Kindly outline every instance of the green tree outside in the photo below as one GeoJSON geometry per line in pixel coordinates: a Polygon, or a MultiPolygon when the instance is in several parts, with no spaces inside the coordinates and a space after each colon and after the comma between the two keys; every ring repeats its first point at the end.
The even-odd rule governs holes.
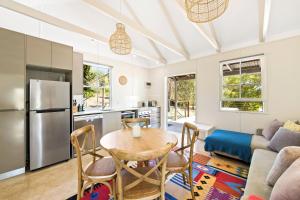
{"type": "Polygon", "coordinates": [[[222,107],[232,108],[236,108],[241,111],[262,111],[263,107],[263,102],[261,101],[235,101],[234,99],[242,98],[247,99],[260,99],[262,98],[261,75],[260,73],[251,73],[247,74],[237,75],[224,76],[223,79],[223,98],[227,99],[226,101],[222,101],[222,107]],[[234,100],[229,100],[232,99],[234,100]]]}
{"type": "Polygon", "coordinates": [[[93,106],[91,107],[99,106],[103,108],[109,106],[110,102],[110,77],[109,70],[105,68],[101,68],[101,67],[84,64],[83,69],[83,80],[84,86],[83,93],[87,106],[93,106]]]}

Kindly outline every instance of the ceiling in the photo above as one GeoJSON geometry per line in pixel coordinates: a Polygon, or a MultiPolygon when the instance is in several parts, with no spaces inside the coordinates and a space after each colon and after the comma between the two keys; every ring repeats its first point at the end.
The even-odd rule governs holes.
{"type": "Polygon", "coordinates": [[[211,23],[199,24],[192,23],[187,19],[183,7],[184,0],[122,0],[121,6],[119,0],[5,0],[0,0],[0,26],[9,29],[73,46],[76,51],[107,58],[117,60],[139,66],[150,68],[217,53],[269,41],[300,35],[300,13],[298,9],[300,5],[300,0],[230,0],[228,9],[223,15],[211,23]],[[110,36],[115,30],[115,24],[119,21],[123,22],[133,44],[132,55],[120,56],[111,52],[107,43],[110,36]]]}

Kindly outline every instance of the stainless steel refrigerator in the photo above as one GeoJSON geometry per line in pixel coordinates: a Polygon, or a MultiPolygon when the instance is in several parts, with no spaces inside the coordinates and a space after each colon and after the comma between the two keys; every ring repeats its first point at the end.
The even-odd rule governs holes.
{"type": "Polygon", "coordinates": [[[46,166],[62,161],[66,160],[70,158],[70,118],[71,120],[70,111],[70,84],[66,82],[38,80],[31,79],[29,87],[29,101],[30,106],[29,121],[29,155],[30,165],[29,163],[30,170],[34,170],[46,166]]]}

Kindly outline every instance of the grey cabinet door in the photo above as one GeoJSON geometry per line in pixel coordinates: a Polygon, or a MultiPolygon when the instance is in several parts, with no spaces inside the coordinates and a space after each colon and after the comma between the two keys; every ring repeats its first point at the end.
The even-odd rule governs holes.
{"type": "Polygon", "coordinates": [[[73,57],[73,62],[72,79],[72,91],[73,95],[83,95],[83,55],[80,53],[74,52],[73,57]]]}
{"type": "Polygon", "coordinates": [[[25,35],[15,32],[0,28],[0,89],[1,93],[0,104],[0,110],[10,110],[15,109],[20,110],[24,109],[24,100],[25,78],[25,35]]]}
{"type": "Polygon", "coordinates": [[[102,124],[103,126],[102,131],[103,135],[104,135],[110,132],[118,130],[122,128],[121,116],[121,112],[106,112],[108,113],[103,113],[103,119],[102,124]]]}
{"type": "Polygon", "coordinates": [[[42,67],[51,67],[51,41],[49,41],[42,39],[30,36],[26,36],[26,64],[29,65],[37,66],[42,67]]]}
{"type": "Polygon", "coordinates": [[[25,118],[24,111],[12,111],[8,112],[0,112],[0,158],[1,162],[0,167],[0,174],[17,169],[25,167],[25,135],[24,128],[25,118]]]}
{"type": "Polygon", "coordinates": [[[69,46],[53,42],[52,43],[52,67],[55,68],[59,69],[72,70],[73,66],[73,48],[69,46]]]}

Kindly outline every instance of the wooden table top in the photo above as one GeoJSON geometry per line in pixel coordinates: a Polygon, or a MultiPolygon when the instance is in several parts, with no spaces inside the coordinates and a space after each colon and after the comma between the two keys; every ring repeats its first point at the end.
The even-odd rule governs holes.
{"type": "Polygon", "coordinates": [[[108,133],[102,137],[100,141],[100,145],[106,150],[113,149],[123,150],[132,153],[139,153],[145,151],[155,150],[159,149],[163,147],[168,143],[172,143],[172,144],[176,145],[178,141],[177,137],[175,135],[161,129],[151,128],[141,128],[141,137],[135,138],[132,136],[131,129],[123,129],[108,133]]]}

